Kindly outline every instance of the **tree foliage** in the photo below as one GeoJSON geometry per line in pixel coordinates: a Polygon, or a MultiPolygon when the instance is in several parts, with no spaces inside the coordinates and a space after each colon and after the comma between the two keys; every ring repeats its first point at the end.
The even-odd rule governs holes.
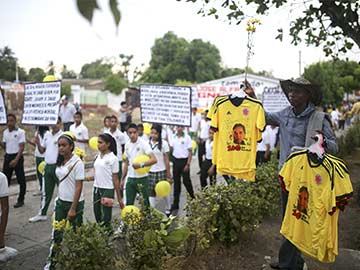
{"type": "MultiPolygon", "coordinates": [[[[253,0],[241,0],[237,1],[229,0],[216,1],[202,0],[178,0],[176,1],[197,2],[201,2],[202,6],[198,13],[204,16],[213,16],[217,19],[222,19],[220,14],[226,14],[226,18],[230,23],[234,22],[240,24],[244,19],[249,17],[244,8],[253,7],[257,14],[264,15],[279,8],[285,8],[291,6],[293,10],[303,10],[300,16],[294,16],[293,20],[289,22],[289,31],[292,38],[292,44],[297,45],[302,41],[308,45],[322,46],[325,55],[330,55],[337,56],[339,52],[345,52],[351,49],[355,42],[360,48],[360,22],[359,18],[360,2],[356,0],[310,0],[306,1],[290,0],[269,0],[265,1],[253,0]]],[[[276,38],[282,40],[284,29],[278,29],[279,34],[276,38]]]]}
{"type": "Polygon", "coordinates": [[[357,62],[351,61],[336,60],[332,61],[320,62],[311,65],[304,70],[304,77],[315,84],[320,86],[323,92],[323,105],[334,104],[332,105],[337,105],[341,103],[343,99],[345,93],[349,93],[360,88],[360,67],[357,62]]]}
{"type": "Polygon", "coordinates": [[[85,64],[82,66],[80,74],[82,78],[99,79],[104,79],[112,74],[112,69],[113,65],[108,63],[105,63],[103,59],[99,59],[95,61],[90,63],[85,64]]]}
{"type": "Polygon", "coordinates": [[[105,81],[105,90],[109,90],[111,92],[115,94],[120,94],[123,89],[127,87],[127,82],[123,77],[121,74],[112,74],[108,76],[105,81]]]}
{"type": "Polygon", "coordinates": [[[190,42],[183,38],[179,37],[172,32],[167,32],[163,37],[155,40],[155,43],[151,50],[151,55],[150,66],[144,73],[142,77],[142,81],[156,83],[167,83],[174,84],[178,80],[184,80],[194,82],[202,82],[218,78],[221,73],[221,65],[220,67],[221,57],[219,51],[215,46],[208,42],[205,42],[200,39],[195,39],[190,42]]]}
{"type": "Polygon", "coordinates": [[[38,82],[42,82],[46,74],[44,70],[38,67],[34,68],[30,68],[28,76],[28,80],[31,81],[38,82]]]}
{"type": "MultiPolygon", "coordinates": [[[[15,81],[16,79],[16,71],[17,59],[15,56],[14,52],[12,51],[10,47],[6,46],[4,48],[0,49],[0,79],[10,81],[15,81]]],[[[23,68],[18,66],[17,68],[19,77],[19,80],[23,80],[21,81],[27,80],[27,76],[26,72],[23,68]]]]}
{"type": "Polygon", "coordinates": [[[63,79],[73,79],[77,77],[76,73],[72,70],[69,70],[66,65],[63,65],[63,66],[62,70],[61,75],[63,79]]]}

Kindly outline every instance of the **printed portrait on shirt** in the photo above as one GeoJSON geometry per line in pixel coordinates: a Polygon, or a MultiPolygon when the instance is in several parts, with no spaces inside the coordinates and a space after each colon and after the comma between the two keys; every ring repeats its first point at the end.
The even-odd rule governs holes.
{"type": "Polygon", "coordinates": [[[240,123],[236,123],[233,127],[232,130],[232,134],[230,135],[230,139],[232,140],[234,144],[239,145],[245,145],[246,129],[244,125],[240,123]]]}
{"type": "Polygon", "coordinates": [[[307,187],[303,186],[299,189],[298,197],[297,210],[307,215],[307,211],[309,199],[309,193],[307,187]]]}

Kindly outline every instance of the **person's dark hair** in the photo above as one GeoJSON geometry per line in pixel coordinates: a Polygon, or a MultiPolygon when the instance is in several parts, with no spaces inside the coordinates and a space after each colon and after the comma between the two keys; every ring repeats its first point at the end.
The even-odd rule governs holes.
{"type": "Polygon", "coordinates": [[[128,126],[127,130],[131,128],[133,128],[137,130],[138,128],[138,126],[134,123],[130,123],[128,126]]]}
{"type": "Polygon", "coordinates": [[[45,133],[49,130],[49,127],[47,126],[38,126],[37,129],[37,131],[41,138],[43,138],[45,133]]]}
{"type": "Polygon", "coordinates": [[[80,116],[81,120],[83,117],[83,116],[81,112],[80,111],[76,111],[78,112],[75,112],[74,117],[76,115],[80,116]]]}
{"type": "Polygon", "coordinates": [[[144,129],[144,127],[142,123],[139,123],[137,126],[138,130],[139,128],[144,129]]]}
{"type": "Polygon", "coordinates": [[[12,113],[8,113],[7,116],[7,118],[11,117],[14,118],[15,122],[16,120],[16,115],[12,113]]]}
{"type": "Polygon", "coordinates": [[[110,118],[110,116],[105,116],[103,120],[104,124],[108,118],[109,120],[110,118]]]}
{"type": "Polygon", "coordinates": [[[116,157],[117,153],[117,145],[115,140],[110,134],[104,133],[97,136],[107,143],[109,143],[109,147],[108,149],[112,152],[113,152],[116,157]]]}
{"type": "Polygon", "coordinates": [[[111,114],[110,119],[115,119],[117,122],[118,120],[117,116],[113,115],[112,116],[111,114]]]}
{"type": "Polygon", "coordinates": [[[62,123],[62,119],[59,115],[58,118],[57,122],[62,123]]]}
{"type": "Polygon", "coordinates": [[[162,136],[161,138],[162,132],[162,126],[158,124],[153,124],[151,128],[152,129],[156,130],[159,135],[158,140],[158,148],[161,152],[162,146],[162,136]]]}
{"type": "MultiPolygon", "coordinates": [[[[58,143],[60,139],[64,139],[70,144],[71,148],[71,153],[74,150],[75,146],[74,141],[72,137],[66,134],[62,134],[58,139],[58,143]]],[[[57,159],[56,164],[57,166],[61,166],[64,160],[64,157],[61,155],[59,153],[57,159]]]]}
{"type": "Polygon", "coordinates": [[[119,104],[122,106],[128,104],[124,101],[119,104]]]}
{"type": "Polygon", "coordinates": [[[242,127],[245,134],[246,132],[246,130],[244,125],[240,123],[238,123],[233,126],[233,130],[238,127],[242,127]]]}

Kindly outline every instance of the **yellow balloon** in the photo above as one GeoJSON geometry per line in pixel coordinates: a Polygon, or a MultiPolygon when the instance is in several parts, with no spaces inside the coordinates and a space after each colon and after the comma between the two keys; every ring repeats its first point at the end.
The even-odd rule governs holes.
{"type": "Polygon", "coordinates": [[[151,132],[151,125],[148,123],[143,123],[144,130],[144,134],[149,135],[151,132]]]}
{"type": "Polygon", "coordinates": [[[93,113],[89,113],[89,116],[91,119],[95,117],[95,114],[93,113]]]}
{"type": "Polygon", "coordinates": [[[91,149],[98,150],[98,137],[96,136],[92,137],[89,139],[89,146],[91,149]]]}
{"type": "Polygon", "coordinates": [[[140,220],[140,212],[139,208],[133,205],[127,205],[129,206],[125,206],[121,211],[121,217],[124,221],[126,217],[129,213],[131,213],[137,217],[133,219],[130,222],[130,224],[136,224],[138,220],[139,218],[140,220]]]}
{"type": "Polygon", "coordinates": [[[122,160],[125,161],[126,159],[126,154],[124,152],[122,155],[122,160]]]}
{"type": "Polygon", "coordinates": [[[47,76],[43,78],[43,82],[48,82],[57,81],[58,79],[53,75],[47,75],[47,76]]]}
{"type": "Polygon", "coordinates": [[[38,168],[37,168],[39,173],[42,174],[44,174],[44,169],[46,164],[45,161],[41,161],[38,166],[38,168]]]}
{"type": "Polygon", "coordinates": [[[155,189],[156,195],[160,197],[164,197],[169,195],[171,191],[171,186],[169,182],[165,180],[161,180],[163,181],[160,181],[156,184],[155,189]]]}
{"type": "MultiPolygon", "coordinates": [[[[142,154],[144,155],[140,155],[134,158],[133,163],[133,164],[136,163],[144,163],[148,161],[150,159],[149,156],[142,154]]],[[[136,173],[137,172],[140,174],[145,174],[150,170],[150,166],[145,166],[147,167],[141,168],[136,169],[136,173]]]]}
{"type": "Polygon", "coordinates": [[[192,148],[194,151],[197,147],[197,144],[195,140],[192,140],[192,148]]]}
{"type": "Polygon", "coordinates": [[[74,140],[75,138],[75,134],[74,136],[73,132],[69,131],[66,131],[62,133],[69,136],[74,140]]]}

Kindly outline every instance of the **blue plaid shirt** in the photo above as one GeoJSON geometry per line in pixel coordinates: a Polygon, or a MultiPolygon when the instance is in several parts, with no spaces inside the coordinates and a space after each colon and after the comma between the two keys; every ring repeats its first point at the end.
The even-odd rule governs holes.
{"type": "MultiPolygon", "coordinates": [[[[278,112],[272,113],[266,113],[266,123],[272,125],[279,126],[280,138],[280,152],[279,169],[282,167],[288,156],[292,151],[292,147],[305,147],[306,135],[307,128],[309,119],[312,114],[316,109],[314,105],[310,103],[306,109],[301,113],[297,115],[294,112],[292,106],[289,106],[282,110],[278,112]]],[[[338,147],[336,141],[336,137],[331,126],[331,123],[325,118],[323,122],[323,131],[326,142],[326,151],[334,154],[338,152],[338,147]]]]}

